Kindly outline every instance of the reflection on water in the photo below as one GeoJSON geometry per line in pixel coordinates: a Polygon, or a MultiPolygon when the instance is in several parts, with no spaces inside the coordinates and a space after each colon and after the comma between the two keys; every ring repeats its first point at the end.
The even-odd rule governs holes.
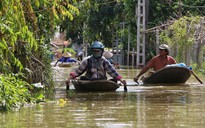
{"type": "MultiPolygon", "coordinates": [[[[74,91],[72,86],[70,91],[65,91],[65,85],[64,87],[61,81],[60,84],[56,84],[57,87],[56,92],[55,99],[46,103],[42,103],[36,106],[22,108],[20,111],[16,112],[0,113],[0,127],[6,128],[21,127],[27,127],[32,128],[36,127],[43,128],[64,128],[62,127],[71,128],[93,127],[112,128],[152,128],[165,127],[174,128],[183,127],[187,128],[194,127],[203,127],[205,124],[205,86],[198,84],[196,80],[192,78],[189,80],[187,84],[181,85],[171,85],[167,86],[163,85],[153,86],[154,85],[146,86],[138,86],[131,80],[137,72],[136,70],[121,69],[119,71],[128,82],[128,92],[124,92],[123,87],[120,87],[116,92],[94,93],[79,93],[74,91]]],[[[62,81],[65,77],[69,72],[66,68],[60,71],[58,78],[61,77],[62,81]]]]}

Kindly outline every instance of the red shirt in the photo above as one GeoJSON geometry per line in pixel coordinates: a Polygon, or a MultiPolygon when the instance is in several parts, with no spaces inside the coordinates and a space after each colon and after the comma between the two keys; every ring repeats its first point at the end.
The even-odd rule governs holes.
{"type": "Polygon", "coordinates": [[[162,57],[162,56],[158,55],[154,57],[148,62],[147,67],[155,69],[153,70],[156,71],[166,66],[167,65],[172,64],[176,64],[176,60],[172,57],[171,56],[167,56],[164,60],[162,57]]]}

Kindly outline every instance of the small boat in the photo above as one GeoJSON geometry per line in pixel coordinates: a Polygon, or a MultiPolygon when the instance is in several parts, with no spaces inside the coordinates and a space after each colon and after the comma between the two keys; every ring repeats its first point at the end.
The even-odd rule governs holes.
{"type": "Polygon", "coordinates": [[[85,80],[73,80],[72,83],[74,86],[76,91],[92,92],[103,92],[116,91],[116,89],[117,89],[121,86],[113,81],[109,80],[97,80],[93,81],[85,80]]]}
{"type": "Polygon", "coordinates": [[[61,67],[71,67],[75,65],[76,65],[76,63],[66,62],[64,63],[59,63],[58,66],[61,67]]]}
{"type": "Polygon", "coordinates": [[[143,82],[145,84],[150,84],[167,83],[184,83],[190,78],[191,74],[190,70],[186,67],[174,66],[169,66],[164,68],[163,68],[157,71],[150,76],[144,79],[143,82]]]}

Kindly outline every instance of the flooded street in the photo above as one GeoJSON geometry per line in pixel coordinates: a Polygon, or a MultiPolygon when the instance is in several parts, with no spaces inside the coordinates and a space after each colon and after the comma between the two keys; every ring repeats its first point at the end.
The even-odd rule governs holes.
{"type": "Polygon", "coordinates": [[[50,101],[33,106],[29,106],[21,109],[20,111],[14,112],[0,113],[0,128],[77,128],[119,128],[176,128],[180,127],[187,128],[201,128],[205,126],[205,86],[200,84],[193,76],[188,80],[186,84],[180,85],[156,85],[148,86],[138,85],[131,79],[139,72],[134,69],[119,69],[118,71],[127,82],[128,92],[124,92],[122,85],[116,92],[90,93],[83,93],[75,92],[73,86],[71,86],[69,91],[66,91],[64,81],[70,72],[70,68],[59,68],[57,67],[53,69],[55,73],[54,78],[56,82],[56,90],[54,98],[50,101]]]}

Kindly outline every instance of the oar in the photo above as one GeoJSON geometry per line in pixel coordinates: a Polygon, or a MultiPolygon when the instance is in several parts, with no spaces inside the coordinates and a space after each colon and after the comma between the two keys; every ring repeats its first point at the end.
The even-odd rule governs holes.
{"type": "Polygon", "coordinates": [[[198,81],[202,84],[204,83],[199,79],[198,75],[197,77],[193,70],[190,70],[191,72],[198,81]]]}
{"type": "Polygon", "coordinates": [[[195,71],[193,71],[191,66],[187,66],[187,67],[190,71],[193,76],[194,74],[195,79],[196,78],[202,85],[203,83],[199,78],[194,72],[195,71]]]}
{"type": "Polygon", "coordinates": [[[127,87],[125,83],[124,87],[124,91],[127,92],[127,87]]]}
{"type": "Polygon", "coordinates": [[[121,80],[119,81],[123,84],[124,88],[124,91],[127,92],[127,85],[125,80],[121,80]]]}
{"type": "Polygon", "coordinates": [[[66,82],[66,90],[69,90],[69,84],[66,80],[65,84],[66,82]]]}
{"type": "Polygon", "coordinates": [[[54,66],[55,67],[59,61],[58,59],[54,66]]]}
{"type": "Polygon", "coordinates": [[[65,81],[66,85],[66,90],[69,90],[70,78],[69,78],[65,81]]]}

